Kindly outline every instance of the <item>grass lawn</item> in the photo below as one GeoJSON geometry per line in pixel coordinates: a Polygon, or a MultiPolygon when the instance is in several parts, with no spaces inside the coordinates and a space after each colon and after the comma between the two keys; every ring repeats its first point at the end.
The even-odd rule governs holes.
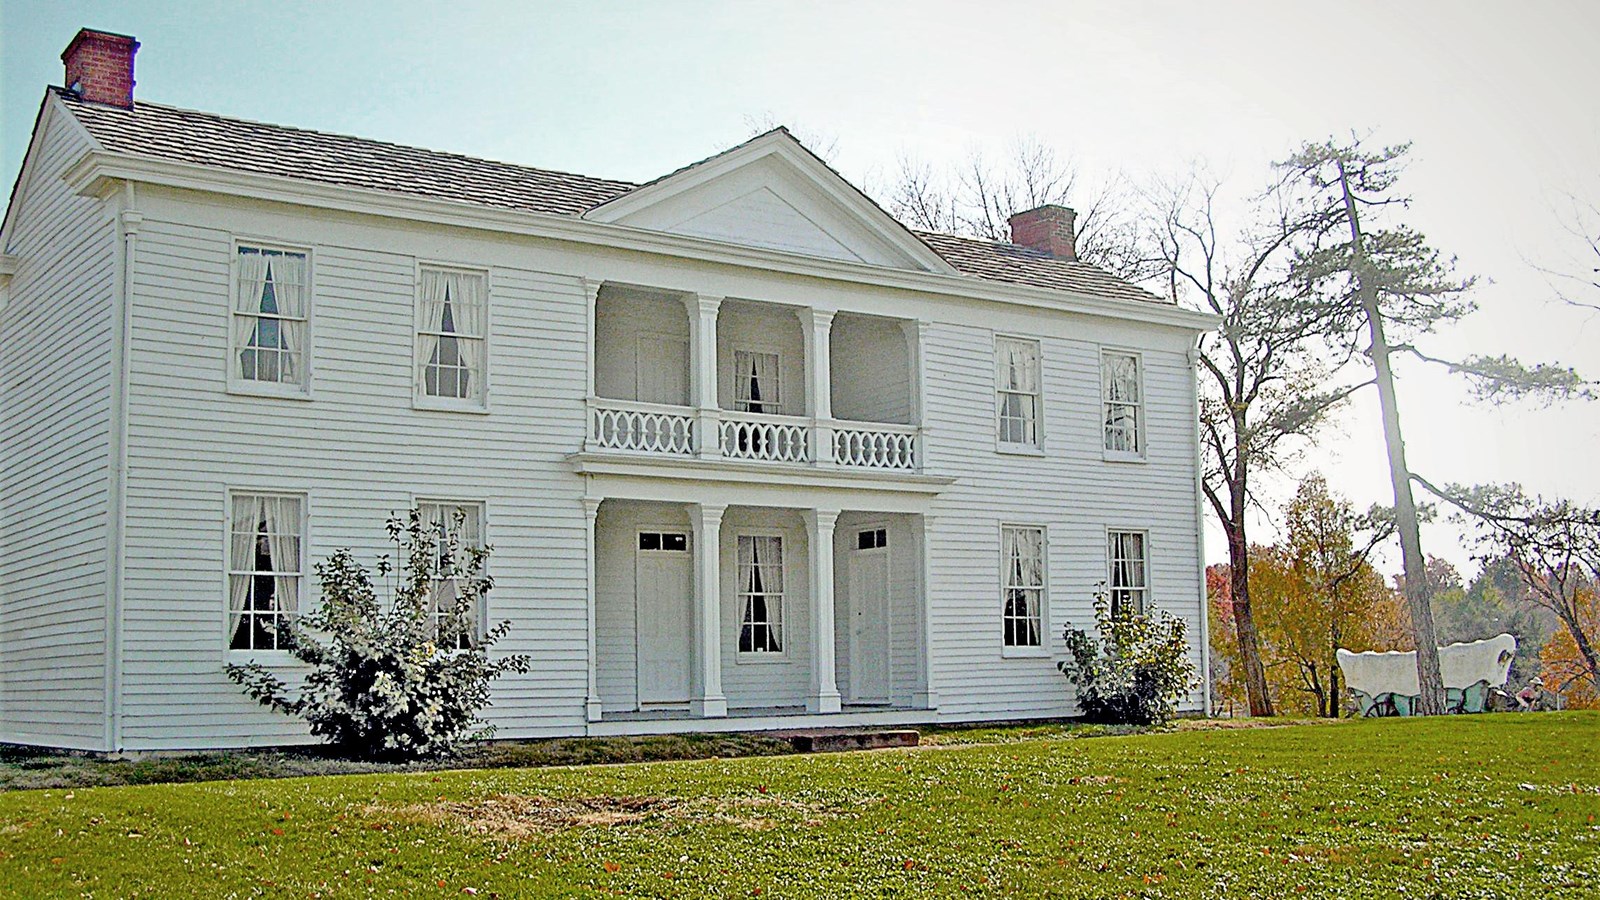
{"type": "Polygon", "coordinates": [[[1073,741],[1032,735],[911,750],[566,768],[508,769],[24,791],[0,793],[0,897],[708,896],[749,897],[953,896],[1218,897],[1600,897],[1600,713],[1555,713],[1350,722],[1277,728],[1197,730],[1073,741]]]}

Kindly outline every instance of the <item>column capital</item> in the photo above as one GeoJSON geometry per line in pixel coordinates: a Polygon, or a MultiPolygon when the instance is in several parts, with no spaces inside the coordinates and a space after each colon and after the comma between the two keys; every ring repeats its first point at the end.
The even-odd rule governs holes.
{"type": "Polygon", "coordinates": [[[721,295],[717,295],[698,293],[691,293],[684,295],[683,300],[691,315],[715,315],[726,298],[721,295]]]}
{"type": "Polygon", "coordinates": [[[120,212],[119,217],[124,234],[138,234],[144,219],[142,212],[132,209],[125,209],[120,212]]]}
{"type": "Polygon", "coordinates": [[[828,508],[811,508],[802,510],[802,516],[808,527],[813,530],[833,530],[843,510],[828,508]]]}
{"type": "Polygon", "coordinates": [[[807,325],[817,328],[829,328],[838,310],[825,307],[812,307],[800,307],[795,310],[797,316],[801,321],[803,325],[807,325]]]}
{"type": "Polygon", "coordinates": [[[580,281],[588,300],[592,302],[596,299],[599,291],[603,284],[602,280],[586,277],[582,277],[580,281]]]}
{"type": "Polygon", "coordinates": [[[696,516],[702,521],[709,523],[721,523],[728,506],[724,504],[714,504],[696,503],[690,505],[696,516]]]}
{"type": "Polygon", "coordinates": [[[581,499],[587,519],[592,523],[597,518],[598,510],[603,501],[603,498],[585,497],[581,499]]]}

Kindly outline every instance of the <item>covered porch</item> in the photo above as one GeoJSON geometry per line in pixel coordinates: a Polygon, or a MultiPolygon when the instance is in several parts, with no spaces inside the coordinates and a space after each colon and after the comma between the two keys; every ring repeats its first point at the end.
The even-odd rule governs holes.
{"type": "Polygon", "coordinates": [[[826,715],[847,724],[886,724],[909,721],[904,714],[932,708],[926,638],[924,516],[912,513],[854,509],[713,504],[610,498],[590,501],[593,639],[591,643],[589,721],[631,723],[671,731],[674,722],[733,719],[743,728],[786,727],[826,715]]]}

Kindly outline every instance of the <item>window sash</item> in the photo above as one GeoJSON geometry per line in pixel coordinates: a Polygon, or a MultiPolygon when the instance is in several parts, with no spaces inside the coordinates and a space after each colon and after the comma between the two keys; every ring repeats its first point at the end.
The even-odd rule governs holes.
{"type": "Polygon", "coordinates": [[[1137,454],[1143,452],[1142,419],[1142,370],[1139,358],[1135,355],[1122,353],[1102,353],[1102,385],[1104,436],[1104,446],[1107,451],[1137,454]]]}
{"type": "Polygon", "coordinates": [[[416,320],[416,391],[420,396],[482,403],[486,395],[488,309],[487,276],[481,272],[469,272],[424,266],[420,268],[416,320]]]}
{"type": "Polygon", "coordinates": [[[737,539],[737,581],[740,621],[738,652],[742,654],[781,654],[785,647],[784,618],[785,573],[782,537],[765,535],[740,535],[737,539]]]}
{"type": "Polygon", "coordinates": [[[995,349],[996,395],[999,438],[1002,443],[1037,444],[1041,390],[1040,385],[1041,354],[1038,342],[1009,338],[997,338],[995,349]]]}
{"type": "Polygon", "coordinates": [[[1044,528],[1025,526],[1005,526],[1002,530],[1002,570],[1001,589],[1003,645],[1007,647],[1042,647],[1043,618],[1046,586],[1044,550],[1044,528]]]}
{"type": "Polygon", "coordinates": [[[230,649],[252,651],[284,649],[279,627],[297,615],[304,578],[304,503],[301,497],[271,494],[239,493],[230,495],[227,618],[226,638],[230,649]]]}
{"type": "MultiPolygon", "coordinates": [[[[429,601],[431,617],[435,620],[435,631],[439,633],[441,645],[447,645],[454,649],[469,649],[481,636],[484,596],[474,598],[464,633],[446,634],[452,608],[457,598],[459,585],[457,577],[442,577],[438,574],[450,564],[449,537],[456,536],[460,553],[484,547],[483,530],[484,504],[472,502],[419,501],[417,505],[421,520],[433,528],[438,542],[435,557],[436,574],[432,581],[429,601]],[[462,520],[456,524],[458,512],[462,520]]],[[[464,559],[457,563],[464,569],[468,560],[464,559]]]]}
{"type": "Polygon", "coordinates": [[[1113,613],[1120,613],[1125,606],[1133,614],[1141,614],[1145,611],[1149,593],[1148,574],[1148,550],[1146,533],[1139,531],[1110,531],[1108,535],[1109,594],[1113,613]]]}
{"type": "Polygon", "coordinates": [[[309,322],[309,255],[303,252],[271,249],[249,245],[237,245],[235,259],[231,338],[233,344],[230,368],[232,377],[241,381],[305,386],[307,341],[309,322]],[[261,334],[263,323],[274,323],[275,340],[263,342],[261,334]],[[264,311],[265,292],[271,284],[275,311],[264,311]]]}
{"type": "Polygon", "coordinates": [[[761,351],[735,349],[733,375],[735,408],[740,411],[763,413],[776,413],[781,407],[782,397],[781,356],[777,353],[761,351]]]}

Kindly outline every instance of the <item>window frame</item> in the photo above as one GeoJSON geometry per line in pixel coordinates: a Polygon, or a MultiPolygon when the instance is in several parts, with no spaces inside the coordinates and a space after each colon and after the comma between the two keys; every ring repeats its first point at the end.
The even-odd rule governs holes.
{"type": "Polygon", "coordinates": [[[997,582],[999,637],[1002,658],[1037,658],[1050,656],[1050,603],[1049,527],[1045,524],[1015,521],[1001,521],[997,529],[997,582]],[[1007,529],[1022,530],[1034,530],[1040,532],[1041,574],[1039,605],[1039,645],[1010,645],[1005,642],[1006,593],[1009,588],[1004,534],[1007,529]]]}
{"type": "Polygon", "coordinates": [[[414,264],[412,305],[413,317],[411,336],[412,355],[409,375],[413,409],[429,411],[486,414],[490,412],[490,398],[492,386],[490,375],[493,344],[493,285],[491,267],[423,259],[417,259],[414,264]],[[481,389],[478,399],[430,395],[426,393],[421,375],[425,361],[421,357],[421,337],[424,333],[422,315],[424,270],[479,276],[483,279],[483,316],[481,389]]]}
{"type": "Polygon", "coordinates": [[[1104,461],[1146,463],[1149,439],[1146,414],[1147,398],[1145,357],[1143,351],[1121,347],[1102,345],[1099,349],[1099,443],[1104,461]],[[1112,402],[1107,397],[1108,386],[1106,360],[1108,356],[1119,356],[1132,358],[1135,363],[1139,395],[1135,418],[1135,438],[1137,446],[1136,451],[1114,450],[1106,447],[1106,437],[1109,427],[1106,421],[1107,408],[1112,402]]]}
{"type": "MultiPolygon", "coordinates": [[[[736,664],[785,664],[789,662],[793,635],[790,627],[790,597],[794,572],[791,562],[790,535],[781,529],[743,528],[734,531],[732,562],[733,572],[734,624],[732,639],[736,664]],[[740,648],[740,638],[744,623],[744,593],[740,587],[738,543],[744,537],[759,538],[777,538],[780,542],[780,571],[783,577],[784,590],[778,596],[778,620],[782,650],[777,651],[745,651],[740,648]]],[[[771,593],[767,592],[769,611],[771,593]]]]}
{"type": "Polygon", "coordinates": [[[302,664],[285,649],[236,649],[232,647],[229,599],[235,574],[232,564],[232,535],[234,500],[241,496],[265,496],[297,499],[300,503],[300,520],[299,525],[300,547],[297,605],[301,618],[308,613],[308,579],[311,539],[311,505],[309,492],[278,488],[228,487],[223,491],[223,513],[220,531],[222,536],[222,591],[220,595],[220,647],[223,660],[228,663],[258,662],[268,666],[297,666],[302,664]]]}
{"type": "MultiPolygon", "coordinates": [[[[413,493],[411,497],[411,508],[418,509],[424,504],[447,506],[476,507],[479,518],[478,523],[480,537],[485,547],[492,546],[489,536],[488,502],[483,500],[445,499],[435,495],[418,495],[413,493]]],[[[487,628],[490,618],[488,614],[489,597],[485,595],[479,599],[475,613],[476,638],[481,639],[487,628]]],[[[440,648],[450,653],[464,648],[440,648]]],[[[489,574],[486,563],[485,574],[489,574]]]]}
{"type": "Polygon", "coordinates": [[[1040,338],[1011,333],[995,332],[993,336],[993,351],[991,361],[991,374],[997,369],[1003,342],[1030,343],[1035,349],[1035,380],[1038,388],[1030,395],[1033,399],[1033,440],[1019,442],[1005,440],[1002,423],[1004,418],[1002,396],[1011,394],[1030,396],[1024,392],[1002,390],[998,377],[994,378],[993,388],[994,402],[993,421],[997,453],[1034,456],[1043,456],[1045,439],[1044,414],[1043,342],[1040,338]]]}
{"type": "Polygon", "coordinates": [[[774,344],[745,343],[730,348],[729,367],[729,399],[731,406],[731,411],[753,415],[784,415],[784,355],[780,347],[774,344]],[[761,401],[763,405],[775,407],[773,411],[756,411],[739,407],[741,401],[738,397],[739,370],[738,357],[740,353],[755,355],[772,355],[776,361],[774,368],[776,395],[775,399],[761,401]]]}
{"type": "Polygon", "coordinates": [[[226,339],[228,350],[224,359],[226,392],[232,394],[306,401],[313,399],[316,304],[315,252],[311,246],[284,242],[271,238],[256,238],[246,235],[232,235],[230,243],[228,305],[226,312],[226,339]],[[234,324],[240,300],[240,251],[244,248],[291,254],[302,254],[305,259],[305,345],[301,352],[303,376],[299,382],[265,381],[244,378],[238,372],[238,358],[243,348],[236,344],[234,324]]]}
{"type": "Polygon", "coordinates": [[[1111,541],[1112,535],[1123,534],[1141,534],[1143,554],[1142,565],[1143,584],[1142,588],[1126,590],[1139,590],[1142,594],[1136,613],[1147,613],[1151,608],[1153,593],[1151,571],[1152,549],[1149,528],[1139,527],[1106,526],[1104,532],[1106,591],[1108,603],[1114,603],[1114,560],[1112,554],[1111,541]]]}

